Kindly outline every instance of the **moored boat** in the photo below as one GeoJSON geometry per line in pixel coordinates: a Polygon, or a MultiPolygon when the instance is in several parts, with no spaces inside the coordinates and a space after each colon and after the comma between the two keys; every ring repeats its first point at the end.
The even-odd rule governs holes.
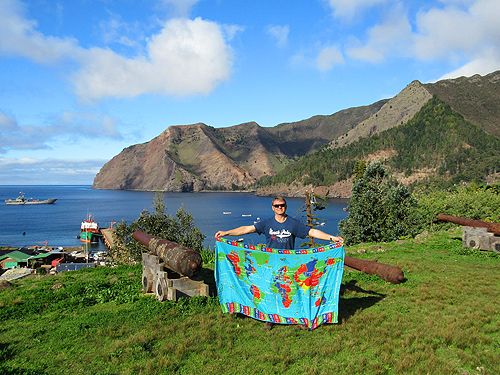
{"type": "Polygon", "coordinates": [[[94,243],[98,242],[99,238],[101,234],[99,228],[99,224],[94,221],[90,213],[88,219],[81,223],[81,229],[80,238],[81,242],[94,243]]]}
{"type": "Polygon", "coordinates": [[[38,200],[30,198],[30,199],[25,198],[25,194],[21,192],[19,196],[15,199],[6,199],[5,202],[8,205],[24,205],[29,204],[27,205],[36,204],[53,204],[57,199],[58,198],[54,198],[42,200],[38,200]]]}

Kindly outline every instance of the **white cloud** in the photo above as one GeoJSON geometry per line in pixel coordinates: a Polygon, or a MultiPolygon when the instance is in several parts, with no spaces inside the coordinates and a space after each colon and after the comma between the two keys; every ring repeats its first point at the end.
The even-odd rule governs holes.
{"type": "Polygon", "coordinates": [[[416,41],[415,49],[417,56],[422,59],[446,58],[452,55],[462,55],[475,54],[491,46],[500,49],[500,25],[498,21],[500,17],[500,3],[496,0],[477,0],[468,8],[450,5],[442,9],[431,9],[427,12],[419,14],[417,20],[418,32],[415,37],[416,41]]]}
{"type": "Polygon", "coordinates": [[[28,20],[22,17],[24,6],[19,2],[15,0],[4,0],[0,2],[0,53],[1,53],[29,58],[38,63],[52,63],[64,58],[80,54],[80,49],[77,45],[77,41],[72,38],[67,38],[63,39],[44,35],[36,30],[37,22],[33,20],[28,20]]]}
{"type": "Polygon", "coordinates": [[[337,18],[343,18],[349,20],[351,20],[357,15],[364,12],[371,7],[385,3],[391,0],[323,0],[326,1],[333,11],[333,16],[337,18]]]}
{"type": "Polygon", "coordinates": [[[228,41],[232,41],[238,33],[240,33],[244,32],[245,28],[245,27],[238,25],[222,25],[222,29],[224,32],[228,41]]]}
{"type": "Polygon", "coordinates": [[[7,116],[6,114],[1,111],[0,112],[0,134],[7,131],[12,131],[16,129],[17,128],[17,124],[15,118],[11,116],[7,116]]]}
{"type": "Polygon", "coordinates": [[[418,32],[415,36],[415,50],[417,57],[423,60],[447,57],[451,53],[460,53],[465,50],[469,50],[482,41],[482,34],[480,25],[477,25],[479,19],[474,20],[468,12],[454,7],[448,7],[444,9],[431,9],[426,13],[422,13],[417,17],[418,32]]]}
{"type": "Polygon", "coordinates": [[[98,171],[107,160],[103,159],[46,159],[24,158],[0,158],[0,170],[28,170],[51,169],[73,169],[98,171]]]}
{"type": "Polygon", "coordinates": [[[396,6],[386,17],[381,23],[374,26],[367,31],[367,42],[363,46],[357,39],[353,38],[350,44],[346,48],[346,53],[350,58],[373,62],[379,62],[384,61],[388,56],[393,57],[407,55],[412,47],[412,33],[411,26],[404,12],[401,7],[396,6]]]}
{"type": "Polygon", "coordinates": [[[477,57],[472,61],[455,70],[444,75],[437,80],[456,78],[462,76],[470,77],[476,74],[485,75],[494,71],[498,70],[500,67],[500,56],[499,51],[494,49],[484,51],[483,55],[477,57]]]}
{"type": "MultiPolygon", "coordinates": [[[[408,57],[414,58],[420,61],[434,61],[445,62],[458,67],[443,77],[452,78],[462,75],[485,74],[500,68],[500,2],[496,0],[442,0],[443,7],[428,7],[419,11],[415,17],[413,27],[404,5],[398,1],[394,0],[390,12],[382,21],[366,30],[365,41],[361,42],[359,36],[352,36],[349,43],[345,47],[346,55],[351,58],[371,62],[381,62],[389,58],[408,57]]],[[[334,2],[340,6],[341,2],[332,0],[334,2]]]]}
{"type": "MultiPolygon", "coordinates": [[[[63,39],[44,35],[37,30],[37,22],[23,18],[22,6],[17,0],[2,0],[0,4],[0,54],[6,54],[25,57],[38,63],[75,62],[80,67],[72,76],[76,94],[85,102],[108,97],[132,97],[147,93],[182,96],[201,94],[209,94],[218,84],[229,79],[233,62],[232,49],[225,43],[223,27],[213,22],[198,18],[191,20],[184,18],[173,19],[165,23],[159,33],[150,37],[144,53],[132,58],[127,58],[109,49],[95,47],[88,49],[80,47],[77,40],[70,38],[63,39]]],[[[118,41],[125,45],[134,45],[133,41],[128,38],[123,39],[116,31],[121,27],[120,21],[116,21],[104,26],[108,30],[107,41],[118,41]]],[[[166,1],[181,6],[192,6],[196,1],[166,1]]]]}
{"type": "Polygon", "coordinates": [[[102,20],[99,24],[99,33],[102,39],[105,44],[117,43],[127,47],[139,48],[140,44],[138,40],[143,40],[144,36],[142,34],[141,27],[136,23],[129,24],[124,21],[120,15],[114,14],[110,14],[110,18],[106,20],[102,20]]]}
{"type": "Polygon", "coordinates": [[[190,13],[193,6],[201,0],[161,0],[161,1],[165,6],[166,8],[170,8],[170,6],[173,10],[174,15],[182,17],[188,17],[190,13]]]}
{"type": "Polygon", "coordinates": [[[443,9],[434,8],[426,12],[421,12],[417,18],[417,32],[415,36],[415,55],[419,60],[446,61],[454,65],[463,65],[443,77],[454,78],[462,75],[485,74],[500,68],[500,16],[500,3],[496,0],[477,0],[464,2],[448,1],[443,9]]]}
{"type": "Polygon", "coordinates": [[[331,70],[335,65],[339,65],[344,64],[344,59],[342,54],[338,48],[334,47],[325,47],[320,51],[316,60],[317,67],[322,71],[331,70]]]}
{"type": "Polygon", "coordinates": [[[0,158],[0,180],[7,185],[9,181],[15,181],[15,184],[22,185],[31,185],[35,184],[44,185],[54,185],[75,184],[88,185],[92,184],[93,179],[100,169],[107,161],[103,159],[51,159],[17,158],[0,158]]]}
{"type": "Polygon", "coordinates": [[[0,110],[0,153],[5,153],[9,150],[31,150],[50,149],[53,142],[62,141],[66,143],[70,140],[75,138],[79,139],[84,138],[105,138],[117,140],[121,140],[123,136],[117,131],[118,120],[106,115],[102,116],[92,113],[78,113],[65,111],[59,116],[50,119],[50,125],[42,126],[34,126],[30,125],[22,126],[18,124],[14,117],[8,116],[0,110]]]}
{"type": "Polygon", "coordinates": [[[147,47],[148,55],[132,59],[128,59],[111,51],[98,48],[91,49],[80,71],[75,74],[73,78],[77,95],[85,99],[99,99],[103,97],[131,97],[148,93],[182,96],[196,94],[208,94],[221,82],[229,79],[232,65],[232,50],[225,43],[220,26],[214,23],[197,18],[195,20],[181,19],[175,19],[167,22],[160,33],[152,37],[147,47]]]}
{"type": "Polygon", "coordinates": [[[281,48],[286,46],[288,43],[288,37],[290,30],[289,25],[279,26],[281,25],[270,25],[266,27],[266,32],[274,38],[276,42],[277,46],[281,48]]]}

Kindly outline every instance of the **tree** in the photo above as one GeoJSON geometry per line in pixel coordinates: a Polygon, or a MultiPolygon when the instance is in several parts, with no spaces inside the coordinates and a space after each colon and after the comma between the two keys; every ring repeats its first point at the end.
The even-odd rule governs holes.
{"type": "MultiPolygon", "coordinates": [[[[319,210],[325,209],[328,204],[326,202],[326,198],[308,191],[306,191],[305,196],[305,203],[302,207],[297,210],[296,216],[303,214],[299,217],[305,218],[303,220],[309,228],[313,228],[325,222],[325,220],[318,218],[315,212],[319,210]]],[[[301,244],[301,247],[308,246],[311,248],[318,246],[315,242],[313,237],[309,236],[309,242],[301,244]]]]}
{"type": "Polygon", "coordinates": [[[418,230],[420,221],[417,211],[417,201],[410,193],[406,187],[402,187],[388,181],[386,169],[378,162],[372,162],[367,167],[363,175],[353,186],[351,199],[348,205],[349,213],[348,218],[339,222],[339,230],[347,246],[363,242],[385,242],[395,240],[402,237],[416,234],[418,230]]]}
{"type": "Polygon", "coordinates": [[[362,160],[357,160],[355,163],[353,171],[353,182],[355,182],[362,178],[366,169],[366,163],[364,159],[360,159],[362,160]]]}
{"type": "Polygon", "coordinates": [[[129,225],[123,221],[115,226],[113,234],[116,242],[109,254],[114,258],[117,263],[124,264],[141,260],[142,254],[146,249],[144,246],[133,238],[133,233],[139,229],[151,235],[177,243],[199,252],[203,250],[203,243],[205,236],[194,224],[194,219],[190,213],[186,211],[184,206],[180,207],[175,216],[166,213],[166,207],[163,202],[163,192],[157,192],[153,199],[153,204],[154,212],[152,213],[146,210],[142,211],[138,219],[129,225]]]}

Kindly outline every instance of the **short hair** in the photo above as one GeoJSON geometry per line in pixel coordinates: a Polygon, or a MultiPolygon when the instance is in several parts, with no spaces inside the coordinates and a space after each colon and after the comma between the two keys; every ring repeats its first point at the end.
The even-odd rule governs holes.
{"type": "Polygon", "coordinates": [[[274,202],[278,200],[283,201],[284,201],[285,205],[287,205],[286,199],[280,196],[276,197],[274,197],[272,203],[273,205],[274,203],[274,202]]]}

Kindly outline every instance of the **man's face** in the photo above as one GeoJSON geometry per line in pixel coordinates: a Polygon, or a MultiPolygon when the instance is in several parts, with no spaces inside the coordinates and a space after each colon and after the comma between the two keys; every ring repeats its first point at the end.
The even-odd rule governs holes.
{"type": "Polygon", "coordinates": [[[286,210],[287,207],[285,202],[282,200],[275,200],[272,205],[273,211],[278,214],[284,214],[286,210]]]}

